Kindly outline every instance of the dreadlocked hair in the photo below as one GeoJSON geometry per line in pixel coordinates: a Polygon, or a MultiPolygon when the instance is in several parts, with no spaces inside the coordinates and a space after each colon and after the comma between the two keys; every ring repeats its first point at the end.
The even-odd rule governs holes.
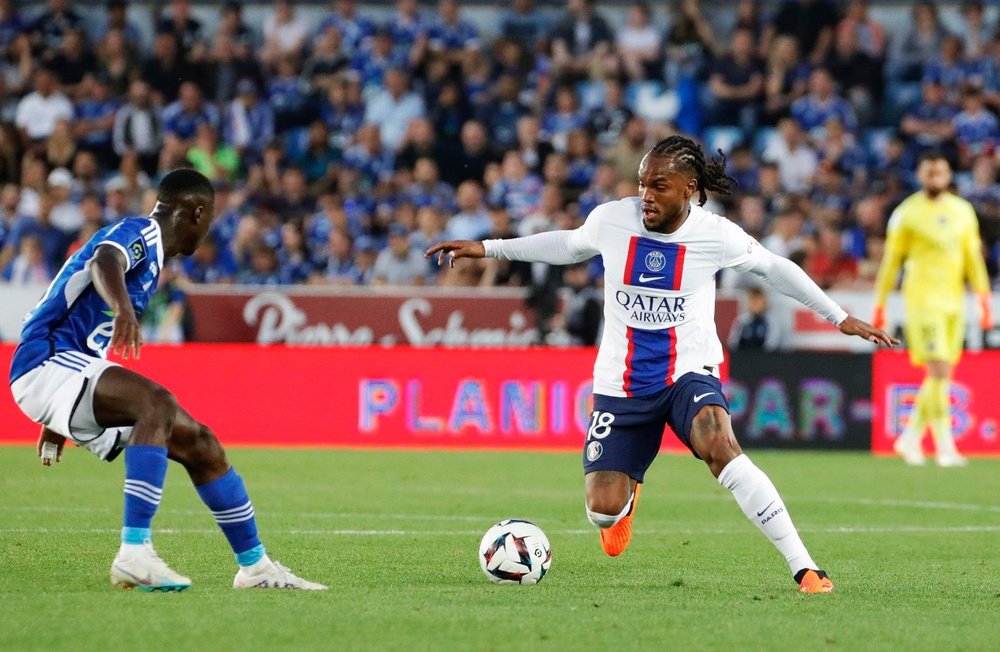
{"type": "Polygon", "coordinates": [[[670,158],[676,166],[691,174],[697,182],[699,193],[699,205],[705,205],[708,191],[729,195],[737,184],[735,180],[725,173],[726,157],[722,150],[718,150],[721,161],[712,157],[707,159],[700,145],[693,140],[683,136],[675,135],[660,141],[649,151],[648,156],[670,158]]]}

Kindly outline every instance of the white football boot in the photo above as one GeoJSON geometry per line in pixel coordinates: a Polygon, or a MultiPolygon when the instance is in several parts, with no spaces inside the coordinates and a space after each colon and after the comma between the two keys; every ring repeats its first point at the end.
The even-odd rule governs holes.
{"type": "Polygon", "coordinates": [[[257,588],[262,589],[294,589],[318,591],[327,590],[327,586],[305,580],[295,575],[286,567],[275,561],[264,559],[250,567],[241,567],[234,579],[233,587],[239,589],[257,588]]]}
{"type": "Polygon", "coordinates": [[[911,466],[921,466],[925,464],[925,460],[922,452],[920,439],[904,435],[897,437],[893,445],[894,451],[902,458],[905,463],[911,466]]]}
{"type": "Polygon", "coordinates": [[[147,541],[143,545],[122,546],[112,564],[110,573],[112,586],[128,589],[137,589],[150,592],[157,591],[182,591],[191,587],[191,580],[179,574],[169,567],[156,553],[151,543],[147,541]]]}

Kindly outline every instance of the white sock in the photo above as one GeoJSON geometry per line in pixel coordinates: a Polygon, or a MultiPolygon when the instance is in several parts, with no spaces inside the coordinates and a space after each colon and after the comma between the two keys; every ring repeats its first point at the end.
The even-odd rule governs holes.
{"type": "Polygon", "coordinates": [[[730,462],[719,475],[718,480],[721,485],[730,490],[743,512],[764,534],[784,557],[794,577],[802,569],[817,569],[818,567],[810,556],[795,529],[782,500],[772,482],[744,453],[730,462]]]}
{"type": "Polygon", "coordinates": [[[243,567],[250,575],[258,574],[267,568],[273,563],[265,553],[258,561],[250,566],[243,567]]]}
{"type": "Polygon", "coordinates": [[[130,557],[137,554],[145,554],[146,544],[131,544],[122,542],[120,545],[119,555],[126,557],[130,557]]]}
{"type": "Polygon", "coordinates": [[[601,513],[591,511],[588,506],[586,509],[588,520],[596,526],[602,529],[606,529],[613,526],[625,516],[629,513],[634,497],[634,489],[632,494],[621,512],[616,515],[608,515],[601,513]]]}

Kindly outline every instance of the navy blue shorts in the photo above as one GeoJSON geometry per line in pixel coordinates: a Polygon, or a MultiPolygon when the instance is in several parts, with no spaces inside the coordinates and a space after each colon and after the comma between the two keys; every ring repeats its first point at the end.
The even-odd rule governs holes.
{"type": "Polygon", "coordinates": [[[644,475],[659,451],[665,426],[669,425],[678,438],[698,457],[691,447],[690,440],[691,425],[698,412],[707,405],[717,405],[729,412],[729,405],[717,377],[692,372],[684,375],[672,385],[657,393],[639,397],[613,397],[595,394],[583,457],[584,473],[596,471],[617,471],[626,473],[638,482],[643,482],[644,475]]]}

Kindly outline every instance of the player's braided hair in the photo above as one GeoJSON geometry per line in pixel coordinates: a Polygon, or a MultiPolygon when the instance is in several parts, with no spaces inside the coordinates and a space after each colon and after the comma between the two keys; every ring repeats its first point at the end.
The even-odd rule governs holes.
{"type": "Polygon", "coordinates": [[[699,193],[699,205],[704,205],[707,200],[706,190],[728,195],[736,185],[736,181],[725,173],[726,157],[722,150],[718,150],[721,160],[706,157],[700,145],[693,140],[684,136],[674,135],[658,142],[649,152],[648,156],[670,158],[676,166],[681,167],[697,181],[699,193]]]}

